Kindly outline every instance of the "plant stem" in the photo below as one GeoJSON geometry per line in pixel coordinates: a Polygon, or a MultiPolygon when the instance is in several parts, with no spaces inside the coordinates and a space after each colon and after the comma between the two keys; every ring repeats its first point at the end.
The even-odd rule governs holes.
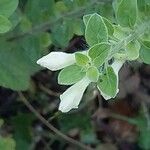
{"type": "Polygon", "coordinates": [[[117,43],[113,46],[110,54],[108,58],[109,58],[108,60],[110,59],[123,48],[132,41],[135,40],[137,40],[139,38],[146,32],[150,25],[150,21],[146,21],[144,22],[138,26],[135,30],[136,31],[132,31],[134,32],[132,33],[117,43]]]}
{"type": "Polygon", "coordinates": [[[28,108],[32,113],[34,113],[35,116],[46,126],[51,130],[57,135],[68,142],[68,143],[72,144],[77,147],[78,147],[84,150],[93,150],[93,149],[85,145],[80,142],[73,139],[67,136],[61,132],[57,129],[51,124],[40,114],[35,110],[37,109],[34,109],[34,108],[28,101],[20,91],[18,94],[20,98],[20,99],[28,108]]]}

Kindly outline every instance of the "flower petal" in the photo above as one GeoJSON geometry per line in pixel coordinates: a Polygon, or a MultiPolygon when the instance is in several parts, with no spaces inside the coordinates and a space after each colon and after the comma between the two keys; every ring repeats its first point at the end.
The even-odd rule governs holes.
{"type": "Polygon", "coordinates": [[[70,54],[63,52],[52,52],[47,55],[38,60],[37,63],[38,64],[49,69],[53,71],[59,70],[66,67],[71,65],[75,63],[75,56],[74,54],[70,54]]]}
{"type": "Polygon", "coordinates": [[[117,76],[118,79],[118,74],[125,61],[119,60],[115,60],[115,61],[112,65],[112,67],[114,71],[117,76]]]}
{"type": "Polygon", "coordinates": [[[84,78],[69,88],[61,95],[60,96],[61,101],[59,106],[59,110],[63,112],[67,112],[74,108],[78,108],[78,106],[81,100],[84,93],[84,92],[89,84],[90,84],[90,80],[86,77],[84,77],[84,78]]]}

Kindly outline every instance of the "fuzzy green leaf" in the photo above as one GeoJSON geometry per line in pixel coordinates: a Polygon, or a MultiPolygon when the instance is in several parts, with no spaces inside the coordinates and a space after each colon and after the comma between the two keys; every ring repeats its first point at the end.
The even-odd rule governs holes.
{"type": "Polygon", "coordinates": [[[89,55],[94,63],[95,66],[98,67],[102,65],[105,61],[107,57],[110,50],[110,45],[107,43],[100,43],[98,44],[97,44],[90,48],[89,51],[88,55],[89,55]]]}
{"type": "Polygon", "coordinates": [[[142,40],[142,44],[146,47],[150,49],[150,41],[148,40],[144,40],[143,42],[142,40]]]}
{"type": "Polygon", "coordinates": [[[108,40],[108,33],[107,28],[101,16],[95,13],[95,14],[92,15],[88,21],[87,24],[85,32],[85,36],[87,43],[91,46],[92,46],[99,43],[103,42],[107,42],[108,40]]]}
{"type": "Polygon", "coordinates": [[[4,138],[0,136],[0,149],[3,150],[15,150],[16,144],[14,140],[15,139],[9,138],[11,137],[6,137],[4,138]]]}
{"type": "Polygon", "coordinates": [[[75,53],[75,57],[77,65],[81,66],[85,66],[89,61],[89,59],[86,55],[79,53],[75,53]]]}
{"type": "Polygon", "coordinates": [[[143,62],[147,64],[150,64],[150,48],[145,47],[147,46],[142,45],[140,51],[140,57],[143,62]]]}
{"type": "Polygon", "coordinates": [[[0,0],[0,15],[4,15],[6,17],[10,17],[17,7],[18,5],[18,3],[20,1],[16,0],[0,0]]]}
{"type": "Polygon", "coordinates": [[[137,17],[137,0],[121,0],[123,1],[119,2],[118,9],[117,8],[117,12],[116,16],[117,14],[117,19],[119,24],[124,27],[133,27],[135,25],[137,17]]]}
{"type": "Polygon", "coordinates": [[[62,70],[61,71],[59,74],[58,79],[58,83],[62,85],[71,85],[79,81],[84,77],[86,73],[83,71],[82,67],[76,65],[73,65],[69,66],[65,68],[62,70]]]}
{"type": "Polygon", "coordinates": [[[104,17],[103,18],[103,19],[108,31],[108,34],[112,36],[114,32],[114,28],[112,24],[109,20],[104,17]]]}
{"type": "Polygon", "coordinates": [[[97,68],[92,66],[93,67],[88,68],[87,73],[86,72],[87,77],[92,81],[90,82],[97,82],[99,77],[99,72],[97,68]]]}
{"type": "MultiPolygon", "coordinates": [[[[108,32],[109,35],[113,35],[114,31],[113,25],[112,24],[109,20],[104,17],[102,17],[105,24],[107,28],[108,32]]],[[[93,14],[87,14],[89,15],[86,15],[83,17],[83,21],[85,25],[86,27],[89,20],[92,15],[93,14]]]]}
{"type": "Polygon", "coordinates": [[[89,20],[92,15],[93,14],[87,14],[89,15],[85,15],[84,14],[83,19],[84,24],[86,27],[89,20]]]}
{"type": "Polygon", "coordinates": [[[4,33],[9,31],[11,29],[12,25],[10,21],[5,17],[1,15],[0,16],[0,33],[4,33]]]}
{"type": "Polygon", "coordinates": [[[113,98],[114,97],[116,96],[118,83],[117,84],[118,80],[117,82],[117,77],[112,67],[108,67],[105,74],[104,74],[100,76],[97,85],[98,83],[98,87],[100,90],[101,91],[107,95],[113,98]]]}
{"type": "Polygon", "coordinates": [[[134,60],[138,58],[139,56],[140,47],[141,47],[140,43],[137,41],[133,41],[129,43],[126,47],[126,51],[127,59],[130,60],[134,60]]]}

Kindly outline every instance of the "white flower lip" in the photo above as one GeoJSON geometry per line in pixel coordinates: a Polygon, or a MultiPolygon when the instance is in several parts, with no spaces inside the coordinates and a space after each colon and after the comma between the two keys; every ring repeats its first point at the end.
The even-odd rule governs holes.
{"type": "Polygon", "coordinates": [[[70,54],[63,52],[52,52],[47,55],[41,58],[37,61],[37,65],[38,64],[49,69],[49,70],[54,71],[62,69],[75,63],[75,56],[74,54],[70,54]]]}
{"type": "Polygon", "coordinates": [[[85,90],[86,90],[87,87],[90,83],[89,79],[86,77],[84,77],[84,78],[69,88],[61,95],[60,96],[61,101],[59,106],[59,110],[63,112],[67,112],[74,108],[78,108],[78,106],[81,100],[85,90]]]}

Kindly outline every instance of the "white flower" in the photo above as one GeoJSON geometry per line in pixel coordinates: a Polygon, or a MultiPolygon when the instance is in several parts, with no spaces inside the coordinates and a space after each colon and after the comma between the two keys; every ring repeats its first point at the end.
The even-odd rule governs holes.
{"type": "Polygon", "coordinates": [[[61,95],[60,96],[61,101],[59,106],[59,110],[63,112],[67,112],[74,108],[78,108],[78,106],[81,100],[84,93],[84,92],[89,84],[90,84],[90,80],[86,77],[84,77],[84,78],[69,88],[61,95]]]}
{"type": "MultiPolygon", "coordinates": [[[[123,65],[124,63],[124,61],[119,60],[115,60],[115,61],[111,66],[113,69],[117,77],[117,85],[119,81],[118,80],[119,77],[118,76],[119,71],[123,65]]],[[[111,99],[112,97],[110,97],[110,96],[106,94],[101,91],[101,95],[103,96],[105,100],[111,99]]],[[[119,91],[119,89],[117,89],[116,94],[116,96],[119,91]]],[[[118,88],[118,85],[117,86],[118,88]]],[[[115,97],[113,97],[113,98],[114,98],[115,97]]]]}
{"type": "Polygon", "coordinates": [[[70,54],[63,52],[52,52],[47,55],[38,60],[37,63],[38,64],[51,70],[54,71],[62,69],[75,63],[75,56],[74,54],[70,54]]]}
{"type": "Polygon", "coordinates": [[[124,63],[124,60],[115,60],[115,62],[110,66],[112,67],[114,71],[117,76],[118,79],[118,74],[120,70],[124,63]]]}

